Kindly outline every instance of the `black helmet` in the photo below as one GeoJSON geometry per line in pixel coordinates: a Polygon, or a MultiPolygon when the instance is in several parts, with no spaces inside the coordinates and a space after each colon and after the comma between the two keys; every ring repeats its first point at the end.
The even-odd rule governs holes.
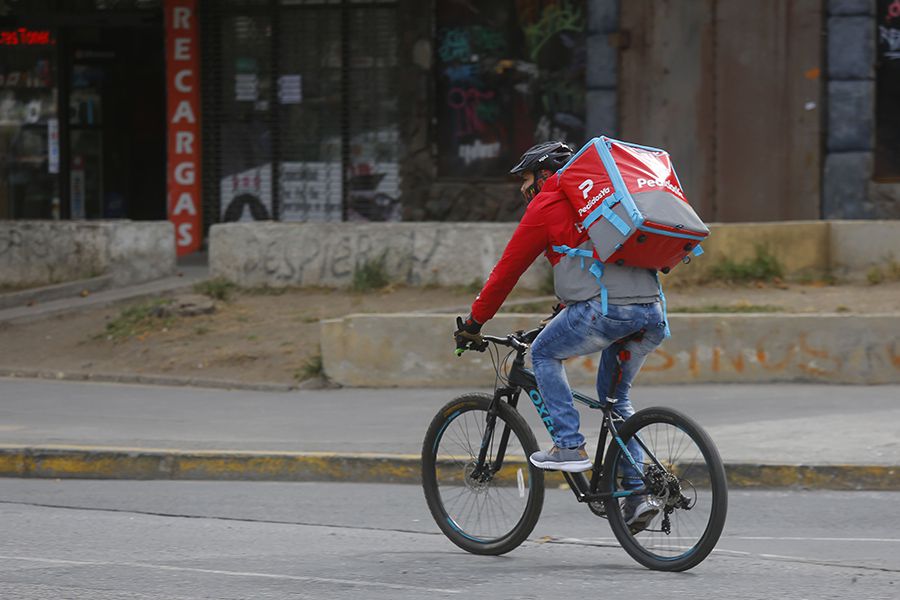
{"type": "Polygon", "coordinates": [[[510,174],[517,175],[528,171],[535,172],[542,170],[556,171],[565,165],[574,153],[573,149],[563,142],[557,141],[549,141],[536,144],[525,152],[518,163],[510,170],[510,174]]]}

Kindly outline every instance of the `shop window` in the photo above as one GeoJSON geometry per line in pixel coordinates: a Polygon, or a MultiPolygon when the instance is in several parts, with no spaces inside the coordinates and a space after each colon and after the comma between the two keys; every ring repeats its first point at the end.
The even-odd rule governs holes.
{"type": "Polygon", "coordinates": [[[212,209],[220,221],[272,219],[295,221],[392,220],[400,218],[396,81],[397,47],[395,2],[334,2],[330,0],[282,0],[278,3],[231,0],[227,4],[207,5],[207,11],[220,11],[205,50],[205,186],[219,201],[212,209]]]}
{"type": "MultiPolygon", "coordinates": [[[[0,45],[0,171],[0,218],[60,218],[59,184],[59,122],[57,118],[58,89],[54,48],[53,44],[16,43],[0,45]]],[[[19,30],[8,32],[5,41],[32,41],[38,38],[19,30]]],[[[47,40],[53,41],[54,33],[45,31],[47,40]]]]}
{"type": "Polygon", "coordinates": [[[877,10],[878,43],[877,48],[876,91],[876,131],[875,178],[881,180],[896,181],[900,180],[900,105],[900,0],[879,0],[877,10]]]}
{"type": "Polygon", "coordinates": [[[437,10],[437,103],[439,158],[439,173],[447,177],[502,177],[525,149],[538,142],[553,139],[581,141],[584,135],[585,103],[585,40],[584,25],[587,19],[586,3],[582,0],[510,0],[480,4],[439,0],[437,10]]]}

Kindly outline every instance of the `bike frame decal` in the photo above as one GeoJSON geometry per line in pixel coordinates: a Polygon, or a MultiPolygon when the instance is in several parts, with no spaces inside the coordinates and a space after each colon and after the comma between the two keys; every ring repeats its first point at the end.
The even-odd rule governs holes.
{"type": "Polygon", "coordinates": [[[549,434],[553,436],[555,429],[552,417],[551,417],[542,397],[536,389],[532,389],[528,393],[549,434]]]}
{"type": "Polygon", "coordinates": [[[643,472],[642,468],[638,465],[622,440],[618,435],[615,435],[614,438],[616,442],[619,446],[630,463],[637,471],[641,473],[643,472]]]}

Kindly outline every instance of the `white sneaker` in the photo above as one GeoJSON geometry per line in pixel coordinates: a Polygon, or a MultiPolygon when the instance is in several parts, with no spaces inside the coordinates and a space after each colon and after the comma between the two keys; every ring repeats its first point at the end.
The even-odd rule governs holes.
{"type": "Polygon", "coordinates": [[[646,529],[659,512],[659,508],[655,500],[648,499],[647,495],[627,496],[622,507],[625,524],[629,526],[632,534],[635,534],[646,529]]]}
{"type": "Polygon", "coordinates": [[[554,445],[548,452],[540,451],[533,453],[530,457],[530,462],[537,467],[546,470],[554,470],[570,472],[583,472],[591,469],[592,465],[591,461],[585,449],[585,445],[583,443],[580,447],[571,449],[567,448],[559,448],[554,445]]]}

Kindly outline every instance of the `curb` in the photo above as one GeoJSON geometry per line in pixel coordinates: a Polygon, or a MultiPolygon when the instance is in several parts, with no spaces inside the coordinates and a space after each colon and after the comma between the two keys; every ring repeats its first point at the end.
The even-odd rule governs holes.
{"type": "Polygon", "coordinates": [[[45,379],[61,381],[84,381],[110,383],[115,383],[207,388],[273,392],[285,392],[303,389],[301,384],[253,383],[236,381],[187,377],[124,373],[71,372],[24,368],[0,367],[0,377],[38,379],[45,379]]]}
{"type": "MultiPolygon", "coordinates": [[[[0,446],[0,477],[81,479],[266,481],[386,483],[416,484],[420,482],[420,462],[419,455],[360,453],[218,451],[77,446],[22,447],[0,446]]],[[[834,490],[900,491],[900,466],[878,465],[783,465],[740,463],[725,463],[729,484],[732,489],[776,488],[834,490]]],[[[564,481],[560,473],[547,473],[547,486],[561,485],[564,481]]]]}
{"type": "Polygon", "coordinates": [[[129,286],[108,288],[86,298],[79,297],[57,300],[31,307],[22,307],[8,308],[0,310],[0,324],[20,325],[73,313],[77,313],[89,310],[115,307],[119,305],[154,298],[172,296],[192,288],[194,284],[204,279],[191,280],[174,275],[162,279],[129,286]],[[170,286],[157,287],[161,281],[172,279],[170,286]],[[135,292],[128,292],[135,288],[145,288],[135,292]],[[108,294],[112,297],[100,297],[99,294],[108,294]]]}
{"type": "Polygon", "coordinates": [[[96,277],[83,279],[7,293],[0,294],[0,310],[44,303],[52,301],[78,297],[84,290],[91,294],[108,289],[112,285],[113,277],[109,275],[103,275],[96,277]]]}

